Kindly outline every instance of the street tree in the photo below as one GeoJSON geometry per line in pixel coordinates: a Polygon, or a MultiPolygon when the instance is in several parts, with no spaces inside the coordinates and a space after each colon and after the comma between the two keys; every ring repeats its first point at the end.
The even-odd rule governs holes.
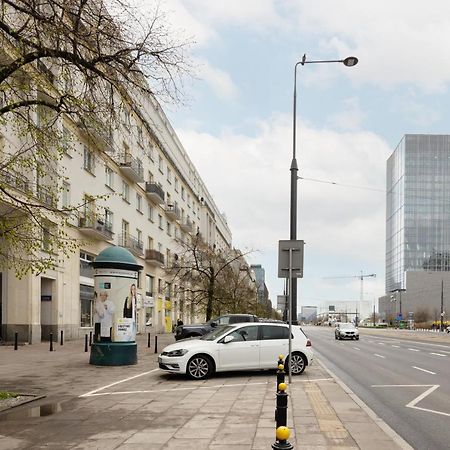
{"type": "Polygon", "coordinates": [[[248,305],[254,295],[248,273],[240,270],[245,261],[245,256],[249,253],[243,253],[235,248],[220,250],[204,242],[199,233],[191,238],[193,239],[178,240],[179,252],[166,263],[168,271],[172,274],[172,283],[178,284],[178,293],[189,300],[196,310],[205,314],[207,322],[213,315],[225,312],[243,311],[238,304],[240,298],[243,305],[248,305]]]}
{"type": "Polygon", "coordinates": [[[64,170],[59,162],[65,153],[79,150],[72,147],[70,128],[81,130],[87,139],[96,140],[99,153],[114,150],[114,134],[127,119],[131,111],[140,118],[151,134],[151,128],[139,109],[140,99],[150,98],[157,108],[158,100],[180,102],[182,80],[191,70],[186,51],[190,43],[171,31],[164,15],[156,6],[151,10],[147,2],[147,13],[120,0],[0,0],[0,267],[13,269],[19,277],[28,272],[39,273],[58,264],[57,255],[67,255],[81,244],[67,233],[67,225],[95,196],[75,205],[65,199],[64,170]]]}

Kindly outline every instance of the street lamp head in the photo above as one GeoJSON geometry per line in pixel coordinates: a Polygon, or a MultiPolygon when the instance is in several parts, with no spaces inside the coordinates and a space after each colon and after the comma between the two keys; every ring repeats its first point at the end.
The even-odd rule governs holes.
{"type": "Polygon", "coordinates": [[[355,66],[358,62],[358,58],[351,56],[349,57],[348,57],[343,60],[343,64],[348,67],[350,67],[355,66]]]}

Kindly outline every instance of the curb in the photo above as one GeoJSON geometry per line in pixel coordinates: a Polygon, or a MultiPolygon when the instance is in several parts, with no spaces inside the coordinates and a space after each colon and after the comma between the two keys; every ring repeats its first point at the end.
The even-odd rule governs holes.
{"type": "Polygon", "coordinates": [[[414,448],[409,444],[394,430],[382,419],[366,404],[333,372],[325,366],[325,365],[318,357],[316,361],[336,382],[355,403],[368,414],[369,417],[401,448],[405,450],[414,450],[414,448]]]}
{"type": "Polygon", "coordinates": [[[35,401],[42,399],[46,397],[46,395],[39,395],[24,393],[17,393],[19,397],[23,396],[24,397],[32,397],[30,398],[25,398],[22,400],[18,401],[11,405],[10,406],[2,407],[2,402],[0,402],[0,414],[1,414],[6,411],[8,411],[22,405],[35,401]]]}

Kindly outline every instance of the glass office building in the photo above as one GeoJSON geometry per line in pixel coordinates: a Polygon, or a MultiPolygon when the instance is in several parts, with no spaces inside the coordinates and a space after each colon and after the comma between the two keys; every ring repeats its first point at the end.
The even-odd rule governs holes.
{"type": "Polygon", "coordinates": [[[387,162],[386,260],[386,292],[405,288],[405,271],[450,271],[450,135],[405,135],[387,162]]]}

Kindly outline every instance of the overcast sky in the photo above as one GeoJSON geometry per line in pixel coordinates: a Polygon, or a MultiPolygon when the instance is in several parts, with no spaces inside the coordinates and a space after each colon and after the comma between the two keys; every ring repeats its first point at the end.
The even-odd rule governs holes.
{"type": "Polygon", "coordinates": [[[364,284],[364,299],[371,300],[384,294],[385,262],[385,162],[405,133],[449,133],[450,129],[448,109],[450,73],[450,1],[424,1],[290,0],[164,0],[161,4],[173,26],[196,40],[191,53],[197,67],[197,79],[186,83],[187,105],[166,109],[171,122],[220,209],[226,214],[235,246],[243,250],[254,249],[250,262],[262,264],[266,272],[266,282],[272,301],[283,291],[283,281],[277,278],[278,240],[289,239],[290,164],[292,157],[292,116],[294,65],[306,53],[308,59],[340,59],[351,55],[359,58],[359,64],[351,69],[340,64],[306,65],[298,69],[297,146],[300,176],[325,182],[298,180],[298,237],[306,242],[303,280],[299,282],[298,311],[304,305],[313,305],[325,300],[359,300],[360,281],[356,277],[362,271],[366,274],[376,273],[377,278],[367,278],[364,284]],[[352,276],[356,278],[325,279],[334,276],[352,276]]]}

